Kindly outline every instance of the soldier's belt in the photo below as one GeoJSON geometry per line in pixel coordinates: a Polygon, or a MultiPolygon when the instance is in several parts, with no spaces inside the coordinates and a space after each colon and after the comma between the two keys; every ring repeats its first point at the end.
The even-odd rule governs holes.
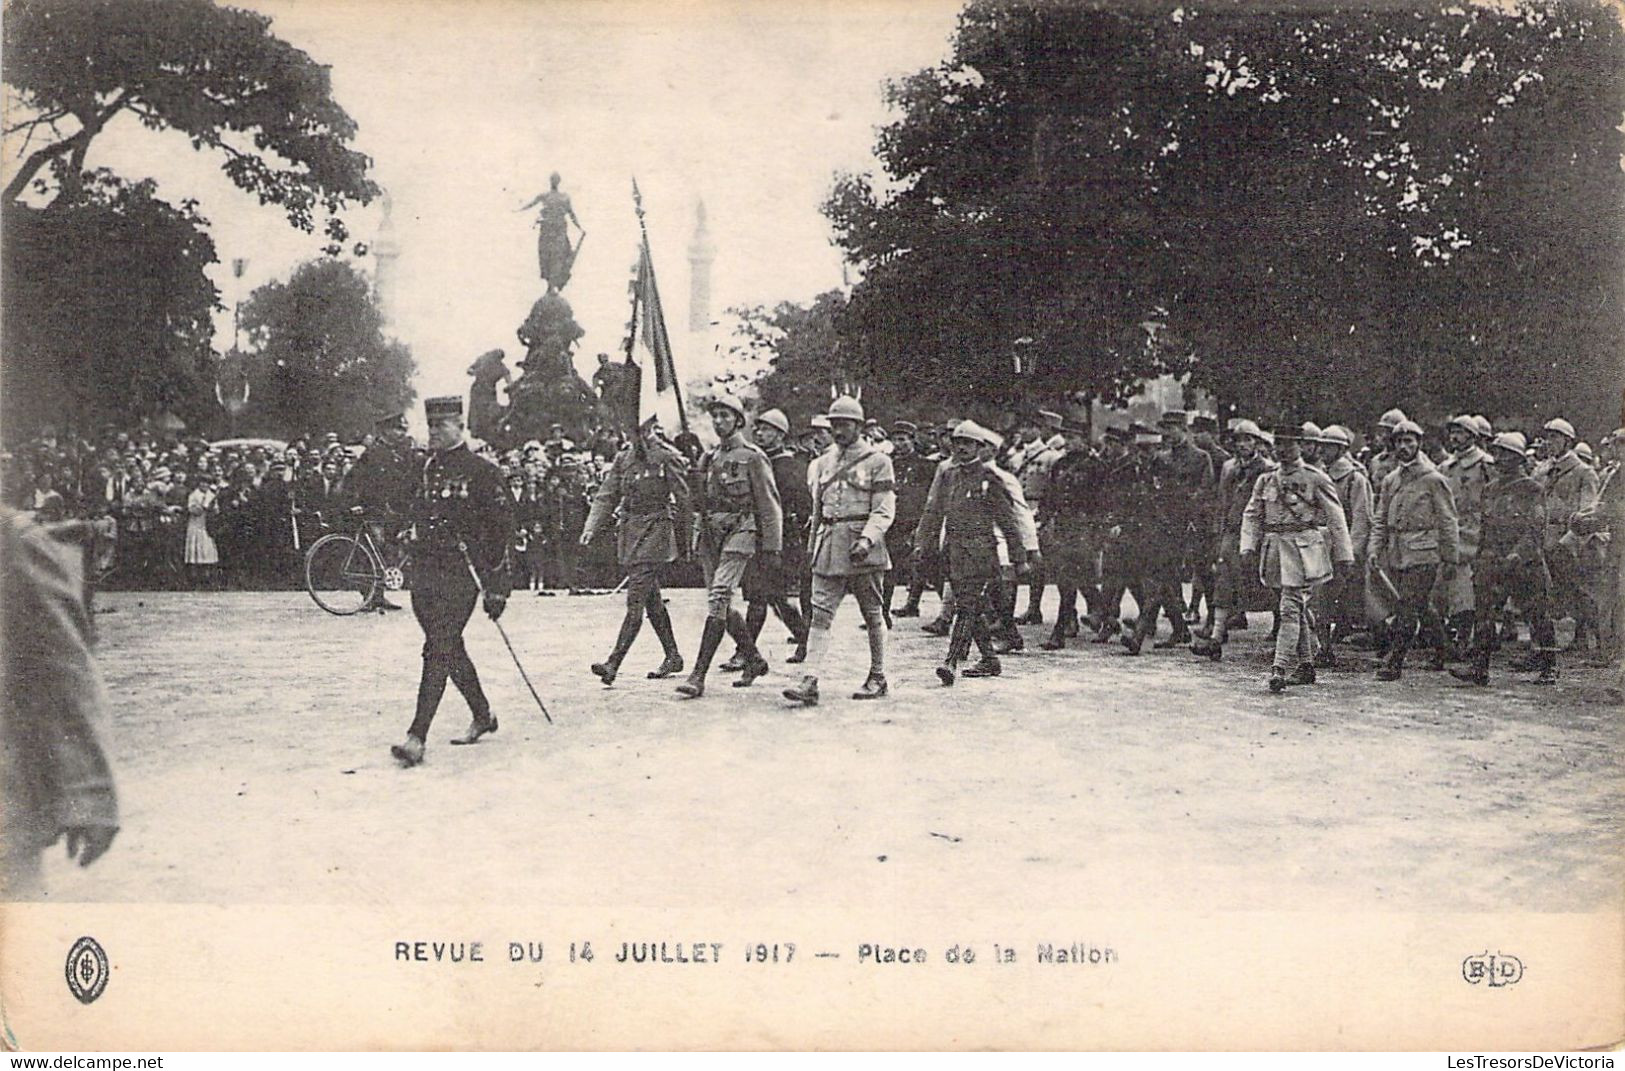
{"type": "Polygon", "coordinates": [[[828,516],[823,516],[820,521],[825,524],[830,524],[856,522],[867,522],[870,518],[870,514],[857,514],[832,517],[828,516]]]}
{"type": "Polygon", "coordinates": [[[1287,523],[1265,524],[1264,531],[1272,533],[1283,533],[1298,532],[1316,529],[1318,525],[1306,523],[1287,523]]]}

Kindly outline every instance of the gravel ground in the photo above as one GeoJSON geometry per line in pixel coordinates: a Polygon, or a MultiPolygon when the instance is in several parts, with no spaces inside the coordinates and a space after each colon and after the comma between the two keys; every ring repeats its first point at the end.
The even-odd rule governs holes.
{"type": "MultiPolygon", "coordinates": [[[[854,607],[843,607],[818,709],[792,708],[778,694],[794,678],[776,621],[763,633],[773,672],[745,691],[716,671],[702,701],[678,701],[669,682],[644,680],[660,649],[646,628],[617,685],[606,690],[586,670],[610,646],[622,608],[618,597],[516,597],[504,622],[557,723],[542,722],[491,625],[477,615],[466,636],[503,728],[472,749],[446,746],[468,722],[463,702],[449,689],[422,767],[401,771],[387,753],[410,721],[421,637],[410,613],[335,619],[300,593],[116,594],[100,597],[101,652],[110,695],[124,829],[106,859],[84,872],[51,855],[46,874],[55,900],[394,905],[490,898],[561,905],[658,901],[662,906],[939,905],[944,888],[971,904],[1200,910],[1586,910],[1613,905],[1621,884],[1621,713],[1601,670],[1566,667],[1557,688],[1537,688],[1500,669],[1489,691],[1420,670],[1389,686],[1365,672],[1323,673],[1321,685],[1269,696],[1264,614],[1217,666],[1177,650],[1127,658],[1113,645],[1038,652],[1044,629],[1025,630],[1032,653],[1007,657],[1005,677],[940,688],[931,671],[945,644],[900,621],[890,649],[891,698],[871,704],[845,698],[862,679],[867,652],[854,607]]],[[[680,643],[691,658],[703,607],[699,591],[671,594],[680,643]]]]}

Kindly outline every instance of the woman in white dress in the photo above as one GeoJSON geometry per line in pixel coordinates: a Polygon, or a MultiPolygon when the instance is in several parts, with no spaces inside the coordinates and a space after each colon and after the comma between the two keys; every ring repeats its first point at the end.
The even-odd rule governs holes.
{"type": "Polygon", "coordinates": [[[214,588],[215,567],[219,562],[218,548],[207,527],[207,518],[215,503],[215,492],[208,477],[202,473],[193,473],[188,480],[189,491],[187,499],[188,520],[185,538],[184,559],[188,572],[192,574],[194,587],[214,588]]]}

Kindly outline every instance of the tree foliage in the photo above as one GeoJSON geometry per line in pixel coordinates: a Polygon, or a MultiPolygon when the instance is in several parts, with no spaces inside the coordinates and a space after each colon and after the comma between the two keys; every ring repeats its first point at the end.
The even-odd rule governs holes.
{"type": "Polygon", "coordinates": [[[366,278],[344,261],[326,258],[301,264],[287,282],[273,282],[256,289],[241,309],[241,323],[249,343],[250,399],[241,419],[244,426],[258,432],[288,436],[300,433],[334,431],[353,436],[367,431],[378,417],[407,408],[416,394],[409,383],[416,367],[408,346],[384,336],[382,318],[366,278]]]}
{"type": "Polygon", "coordinates": [[[87,175],[80,200],[45,211],[15,205],[5,211],[0,242],[0,350],[4,357],[3,420],[8,432],[26,433],[42,422],[87,427],[98,420],[125,422],[132,412],[149,415],[170,408],[195,426],[210,388],[212,313],[217,304],[216,290],[203,269],[215,260],[215,248],[192,201],[177,208],[154,196],[153,182],[127,183],[102,170],[87,175]]]}
{"type": "Polygon", "coordinates": [[[949,380],[969,395],[1012,380],[1013,351],[1025,351],[1020,391],[1080,391],[1117,401],[1150,376],[1173,372],[1265,416],[1300,413],[1365,420],[1391,403],[1515,414],[1564,409],[1591,422],[1617,419],[1620,350],[1625,338],[1625,178],[1620,171],[1625,55],[1618,16],[1598,3],[1531,4],[1515,9],[1436,5],[1343,13],[1318,5],[1260,15],[1229,8],[978,0],[964,10],[949,58],[888,87],[899,118],[881,131],[876,150],[884,175],[840,177],[826,207],[838,239],[865,274],[842,321],[843,342],[865,339],[886,382],[949,380]]]}
{"type": "Polygon", "coordinates": [[[327,210],[327,236],[337,244],[347,236],[337,213],[348,201],[367,202],[379,191],[367,177],[368,157],[348,147],[356,128],[352,118],[332,99],[329,70],[271,33],[269,17],[200,0],[15,0],[7,5],[3,31],[4,81],[16,91],[18,108],[8,109],[8,138],[45,139],[29,153],[3,194],[7,203],[17,200],[33,184],[48,193],[47,164],[59,195],[76,196],[89,143],[113,120],[127,112],[153,131],[176,130],[196,148],[217,151],[232,182],[264,203],[281,206],[294,226],[312,231],[318,209],[327,210]]]}

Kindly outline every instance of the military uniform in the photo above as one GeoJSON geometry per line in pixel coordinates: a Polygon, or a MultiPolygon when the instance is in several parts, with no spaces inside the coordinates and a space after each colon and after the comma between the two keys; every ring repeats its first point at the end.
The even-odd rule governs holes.
{"type": "MultiPolygon", "coordinates": [[[[770,460],[737,429],[703,457],[698,481],[699,499],[697,505],[698,547],[707,590],[707,616],[700,647],[690,679],[677,690],[690,698],[703,694],[705,677],[723,633],[727,631],[745,657],[746,669],[738,685],[748,685],[767,669],[741,616],[730,610],[734,591],[740,584],[751,557],[761,554],[778,558],[782,552],[783,511],[770,460]]],[[[743,422],[743,408],[729,407],[743,422]]]]}
{"type": "Polygon", "coordinates": [[[1550,611],[1550,580],[1542,547],[1542,534],[1547,522],[1543,490],[1538,482],[1522,473],[1506,477],[1498,468],[1486,465],[1492,471],[1477,500],[1479,525],[1475,533],[1477,561],[1473,575],[1475,620],[1472,667],[1464,672],[1452,671],[1457,677],[1487,684],[1490,656],[1500,646],[1496,625],[1499,611],[1509,598],[1529,616],[1537,664],[1545,684],[1555,680],[1555,632],[1550,611]]]}
{"type": "Polygon", "coordinates": [[[1450,583],[1441,586],[1440,608],[1454,624],[1462,639],[1471,622],[1475,603],[1474,563],[1478,554],[1484,494],[1493,466],[1490,456],[1476,445],[1471,445],[1449,457],[1438,467],[1450,486],[1458,520],[1458,564],[1450,583]]]}
{"type": "Polygon", "coordinates": [[[1543,547],[1552,579],[1552,593],[1555,603],[1554,613],[1561,617],[1566,610],[1581,621],[1589,616],[1584,607],[1581,571],[1574,539],[1568,536],[1573,516],[1597,500],[1599,487],[1597,473],[1583,462],[1571,449],[1551,461],[1540,478],[1543,485],[1546,517],[1543,539],[1543,547]]]}
{"type": "Polygon", "coordinates": [[[813,504],[808,488],[808,463],[788,448],[780,448],[768,457],[775,487],[778,491],[783,515],[782,557],[778,568],[768,568],[762,558],[753,558],[747,567],[742,582],[742,591],[749,605],[745,622],[753,639],[759,637],[765,623],[768,607],[772,608],[797,640],[799,653],[807,638],[804,612],[810,613],[811,592],[810,581],[804,584],[808,572],[806,546],[813,504]],[[799,598],[804,587],[808,590],[800,610],[790,602],[788,595],[792,584],[799,598]]]}
{"type": "MultiPolygon", "coordinates": [[[[417,496],[413,503],[413,612],[424,634],[423,659],[415,718],[408,730],[408,745],[395,749],[396,757],[411,766],[422,759],[422,747],[449,679],[462,694],[474,717],[469,740],[497,726],[462,636],[483,586],[488,614],[498,617],[511,588],[506,553],[514,523],[510,499],[498,466],[473,454],[463,441],[448,449],[431,451],[421,471],[417,496]]],[[[431,424],[442,415],[461,415],[461,398],[427,400],[431,424]]]]}
{"type": "Polygon", "coordinates": [[[954,463],[940,471],[918,531],[928,542],[941,532],[946,566],[956,599],[948,655],[938,674],[945,684],[952,684],[955,670],[974,640],[983,661],[974,675],[992,675],[1000,671],[987,620],[994,606],[988,595],[990,586],[999,582],[1001,540],[1014,562],[1024,563],[1026,555],[1016,503],[1008,488],[987,462],[973,461],[964,464],[954,463]]]}
{"type": "MultiPolygon", "coordinates": [[[[1357,566],[1364,562],[1371,522],[1371,489],[1365,471],[1344,452],[1326,467],[1327,476],[1331,479],[1344,513],[1357,566]]],[[[1364,590],[1363,567],[1341,572],[1326,585],[1324,592],[1324,608],[1318,613],[1324,664],[1331,664],[1330,650],[1333,639],[1332,626],[1337,625],[1338,637],[1361,625],[1364,615],[1364,590]]]]}
{"type": "Polygon", "coordinates": [[[1391,680],[1403,667],[1406,653],[1421,626],[1431,623],[1430,595],[1442,566],[1451,566],[1457,560],[1458,526],[1452,495],[1447,480],[1425,456],[1420,454],[1408,464],[1396,465],[1384,478],[1373,519],[1367,555],[1372,567],[1385,569],[1399,597],[1393,628],[1388,636],[1389,654],[1382,674],[1391,680]]]}
{"type": "Polygon", "coordinates": [[[905,572],[909,575],[907,601],[900,612],[902,616],[917,616],[919,600],[930,581],[935,558],[935,548],[930,548],[931,553],[917,560],[914,555],[916,529],[924,511],[926,499],[938,465],[938,460],[916,451],[904,455],[892,454],[892,460],[896,489],[896,518],[887,533],[888,548],[894,563],[886,594],[888,604],[895,577],[905,572]]]}
{"type": "Polygon", "coordinates": [[[1125,646],[1136,655],[1144,641],[1154,636],[1159,611],[1167,616],[1174,629],[1167,645],[1185,645],[1191,638],[1185,618],[1181,584],[1182,569],[1196,536],[1205,493],[1213,481],[1211,460],[1207,454],[1187,442],[1181,442],[1155,455],[1149,466],[1149,496],[1142,500],[1140,574],[1146,599],[1141,608],[1134,636],[1124,638],[1125,646]]]}
{"type": "Polygon", "coordinates": [[[1151,501],[1153,486],[1148,464],[1131,451],[1106,462],[1106,487],[1103,499],[1105,510],[1105,533],[1102,554],[1102,626],[1096,639],[1102,642],[1118,629],[1123,595],[1127,591],[1134,599],[1137,607],[1143,607],[1147,599],[1141,581],[1143,566],[1143,524],[1152,510],[1151,501]]]}
{"type": "MultiPolygon", "coordinates": [[[[892,459],[861,437],[844,449],[838,442],[812,462],[806,476],[815,513],[807,547],[812,581],[812,604],[805,678],[800,688],[786,692],[786,696],[803,702],[816,701],[817,672],[828,647],[834,615],[845,596],[852,593],[867,624],[871,659],[867,687],[857,698],[874,698],[885,694],[884,659],[886,625],[883,614],[883,579],[893,565],[885,538],[895,518],[896,496],[892,459]],[[855,548],[861,539],[868,549],[855,548]]],[[[830,420],[862,420],[862,411],[853,399],[838,399],[829,412],[830,420]],[[839,407],[842,402],[851,403],[848,416],[839,407]]]]}
{"type": "Polygon", "coordinates": [[[624,620],[610,657],[591,668],[607,685],[613,682],[621,664],[637,636],[646,614],[662,645],[665,658],[651,678],[665,677],[682,670],[683,663],[660,589],[662,568],[688,553],[693,520],[686,459],[672,447],[642,442],[622,448],[596,491],[580,542],[589,543],[613,517],[617,520],[616,555],[627,577],[624,620]]]}
{"type": "Polygon", "coordinates": [[[1053,633],[1045,646],[1050,649],[1062,649],[1075,611],[1075,600],[1080,591],[1084,596],[1086,610],[1099,609],[1100,597],[1097,570],[1107,475],[1106,461],[1086,448],[1064,452],[1049,469],[1046,495],[1038,518],[1040,546],[1048,573],[1055,581],[1061,598],[1053,633]]]}
{"type": "Polygon", "coordinates": [[[1346,520],[1332,481],[1323,471],[1299,462],[1285,462],[1258,477],[1244,510],[1239,545],[1241,555],[1259,554],[1259,579],[1267,586],[1278,590],[1280,622],[1273,661],[1272,690],[1280,690],[1275,681],[1297,671],[1299,682],[1313,682],[1312,660],[1316,643],[1310,605],[1314,589],[1332,579],[1335,563],[1349,569],[1355,557],[1346,520]]]}

